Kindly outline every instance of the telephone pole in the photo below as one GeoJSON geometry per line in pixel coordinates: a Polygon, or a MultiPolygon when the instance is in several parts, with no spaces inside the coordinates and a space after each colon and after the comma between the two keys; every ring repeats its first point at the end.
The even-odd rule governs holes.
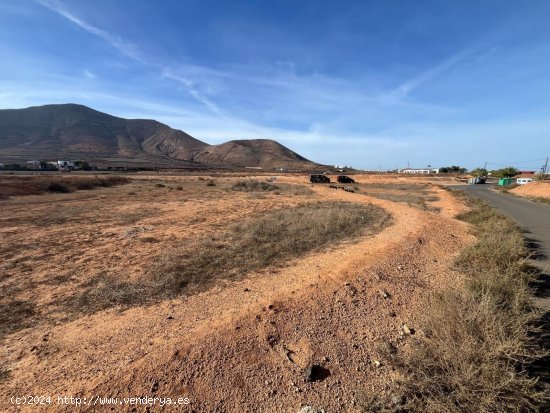
{"type": "Polygon", "coordinates": [[[543,166],[542,180],[545,180],[546,175],[548,168],[548,163],[549,159],[547,156],[546,161],[544,167],[543,166]]]}

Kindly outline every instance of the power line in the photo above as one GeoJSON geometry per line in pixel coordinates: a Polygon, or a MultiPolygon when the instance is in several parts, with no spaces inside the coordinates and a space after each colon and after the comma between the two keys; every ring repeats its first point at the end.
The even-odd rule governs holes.
{"type": "Polygon", "coordinates": [[[524,161],[520,161],[504,162],[488,162],[485,164],[490,165],[510,165],[524,163],[544,162],[546,159],[547,158],[542,158],[540,159],[524,161]]]}

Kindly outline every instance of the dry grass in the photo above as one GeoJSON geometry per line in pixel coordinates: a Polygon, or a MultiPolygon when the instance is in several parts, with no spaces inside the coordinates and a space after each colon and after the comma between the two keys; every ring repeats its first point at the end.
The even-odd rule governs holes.
{"type": "Polygon", "coordinates": [[[238,278],[249,272],[267,267],[278,267],[286,265],[289,261],[311,251],[318,250],[339,241],[352,238],[370,232],[377,232],[389,223],[389,216],[383,209],[371,205],[367,206],[342,202],[325,202],[298,206],[293,208],[281,210],[236,224],[230,227],[226,234],[218,239],[205,239],[191,251],[174,250],[166,253],[150,270],[152,278],[161,283],[163,291],[170,291],[174,296],[189,288],[201,288],[220,278],[238,278]]]}
{"type": "Polygon", "coordinates": [[[32,318],[35,314],[36,310],[34,303],[27,301],[11,299],[3,294],[2,295],[0,303],[2,309],[0,312],[0,338],[1,338],[13,332],[27,327],[32,325],[32,318]]]}
{"type": "Polygon", "coordinates": [[[79,288],[83,289],[84,293],[74,295],[60,304],[69,311],[70,314],[77,315],[82,313],[89,314],[117,306],[126,307],[144,305],[151,301],[151,295],[156,292],[155,284],[148,282],[129,282],[104,275],[92,279],[88,282],[80,285],[79,288]]]}
{"type": "Polygon", "coordinates": [[[252,197],[259,198],[263,197],[263,194],[272,194],[279,195],[283,194],[304,195],[309,195],[314,192],[308,187],[302,185],[282,184],[275,184],[267,181],[249,180],[240,180],[231,185],[230,189],[234,191],[246,192],[250,193],[252,197]]]}
{"type": "Polygon", "coordinates": [[[519,185],[515,183],[511,183],[513,184],[505,185],[506,186],[497,185],[496,184],[495,189],[501,192],[505,193],[509,193],[510,190],[520,186],[521,185],[519,185]]]}
{"type": "Polygon", "coordinates": [[[380,207],[343,202],[324,202],[302,205],[257,216],[230,226],[225,233],[217,238],[204,238],[191,248],[176,248],[155,259],[148,271],[148,277],[136,282],[124,282],[107,277],[100,277],[83,286],[84,293],[62,304],[76,312],[93,312],[116,306],[131,306],[140,305],[184,294],[191,294],[208,288],[221,280],[236,279],[254,271],[285,266],[292,260],[312,251],[320,250],[338,242],[377,232],[389,224],[391,220],[389,214],[380,207]]]}
{"type": "Polygon", "coordinates": [[[279,186],[266,182],[253,180],[242,180],[237,182],[232,185],[232,189],[236,191],[243,191],[247,192],[258,191],[275,191],[281,188],[277,187],[279,186]]]}
{"type": "Polygon", "coordinates": [[[394,412],[516,412],[539,411],[543,396],[536,386],[536,380],[527,375],[526,368],[541,353],[531,335],[538,316],[531,306],[531,292],[528,286],[535,273],[526,265],[528,251],[521,233],[514,223],[496,212],[480,201],[471,201],[472,210],[460,217],[472,225],[478,240],[476,244],[465,249],[456,261],[457,266],[466,276],[465,288],[458,291],[443,291],[432,302],[423,327],[424,335],[416,335],[408,351],[400,352],[393,361],[394,365],[403,376],[401,383],[393,389],[393,393],[383,396],[366,394],[363,403],[367,411],[394,412]]]}
{"type": "Polygon", "coordinates": [[[550,198],[542,197],[526,197],[529,199],[535,202],[538,202],[548,204],[550,205],[550,198]]]}
{"type": "Polygon", "coordinates": [[[6,199],[11,196],[34,195],[50,192],[67,193],[79,190],[89,190],[100,187],[110,187],[129,183],[130,179],[118,176],[84,176],[80,175],[74,176],[18,176],[8,175],[6,176],[0,176],[0,199],[6,199]]]}

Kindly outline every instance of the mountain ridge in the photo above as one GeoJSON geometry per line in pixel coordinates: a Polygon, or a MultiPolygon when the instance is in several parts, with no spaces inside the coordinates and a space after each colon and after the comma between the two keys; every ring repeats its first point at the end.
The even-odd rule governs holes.
{"type": "Polygon", "coordinates": [[[182,131],[151,119],[127,119],[104,113],[80,104],[69,103],[37,106],[21,109],[0,109],[0,162],[17,162],[40,159],[77,159],[109,164],[134,164],[181,167],[257,167],[266,169],[285,168],[310,168],[317,165],[275,141],[270,139],[234,140],[217,145],[210,145],[182,131]]]}

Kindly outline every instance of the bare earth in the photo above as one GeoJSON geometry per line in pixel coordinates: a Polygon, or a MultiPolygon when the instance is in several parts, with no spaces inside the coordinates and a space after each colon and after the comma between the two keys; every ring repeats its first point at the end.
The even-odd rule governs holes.
{"type": "MultiPolygon", "coordinates": [[[[224,190],[237,177],[213,177],[214,187],[194,176],[141,176],[128,185],[69,194],[52,194],[14,198],[0,203],[0,288],[8,288],[16,299],[35,302],[39,321],[4,337],[0,356],[3,369],[11,371],[0,387],[0,411],[38,411],[36,406],[13,406],[8,399],[15,395],[155,397],[188,397],[191,404],[172,411],[221,412],[295,412],[305,405],[340,412],[359,412],[357,402],[362,391],[382,393],[396,373],[384,363],[377,349],[382,341],[391,341],[399,351],[407,351],[408,336],[402,334],[402,325],[414,327],[423,316],[423,308],[433,294],[445,286],[459,285],[462,277],[452,269],[452,261],[459,251],[473,240],[466,225],[453,217],[466,209],[447,192],[432,185],[429,190],[440,199],[432,203],[440,212],[429,212],[402,203],[307,184],[304,176],[279,177],[277,183],[295,185],[279,194],[252,194],[224,190]],[[141,277],[149,263],[174,244],[193,244],[198,237],[217,233],[227,222],[243,219],[255,213],[318,200],[339,200],[380,205],[393,215],[393,224],[379,233],[302,257],[279,269],[268,269],[236,281],[223,281],[206,291],[144,307],[105,310],[91,315],[68,315],[61,304],[79,292],[80,284],[97,275],[109,274],[130,280],[141,277]],[[331,374],[323,380],[307,383],[303,370],[313,362],[322,366],[331,374]]],[[[412,180],[366,176],[358,178],[359,185],[373,183],[406,183],[412,180]]],[[[74,406],[43,406],[40,411],[74,411],[74,406]]],[[[111,406],[81,406],[81,411],[111,411],[111,406]]],[[[146,411],[145,406],[117,406],[115,411],[146,411]]]]}
{"type": "Polygon", "coordinates": [[[516,195],[526,197],[540,197],[550,199],[550,181],[542,181],[540,182],[532,182],[515,188],[510,191],[516,195]]]}

